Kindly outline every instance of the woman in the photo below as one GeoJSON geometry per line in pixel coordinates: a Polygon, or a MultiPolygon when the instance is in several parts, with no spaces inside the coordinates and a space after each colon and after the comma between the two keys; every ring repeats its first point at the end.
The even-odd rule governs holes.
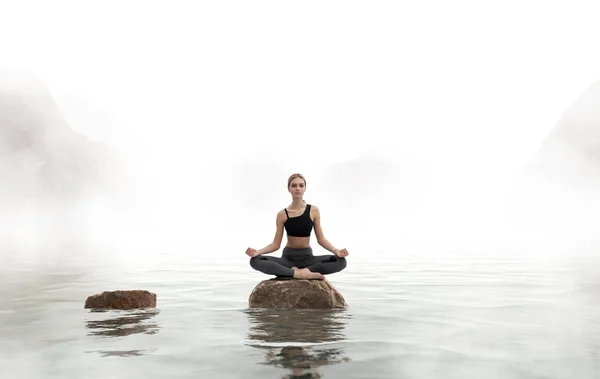
{"type": "Polygon", "coordinates": [[[318,208],[307,203],[302,199],[306,188],[306,180],[301,174],[295,173],[288,178],[288,190],[292,196],[292,203],[285,209],[278,212],[276,219],[276,232],[273,242],[260,250],[248,248],[245,253],[251,257],[250,262],[251,267],[266,274],[282,277],[291,277],[299,279],[324,279],[324,275],[342,271],[347,265],[345,257],[349,254],[346,249],[336,249],[324,236],[320,222],[320,213],[318,208]],[[313,225],[318,244],[335,255],[314,256],[310,244],[310,237],[313,225]],[[280,249],[284,228],[287,233],[287,243],[282,253],[282,257],[262,256],[280,249]]]}

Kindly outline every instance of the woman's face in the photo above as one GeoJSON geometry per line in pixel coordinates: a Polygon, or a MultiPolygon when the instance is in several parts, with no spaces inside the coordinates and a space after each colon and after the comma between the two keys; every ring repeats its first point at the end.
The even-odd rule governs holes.
{"type": "Polygon", "coordinates": [[[288,189],[294,198],[298,197],[302,198],[306,188],[305,189],[305,184],[303,179],[298,177],[299,178],[295,178],[291,181],[288,189]]]}

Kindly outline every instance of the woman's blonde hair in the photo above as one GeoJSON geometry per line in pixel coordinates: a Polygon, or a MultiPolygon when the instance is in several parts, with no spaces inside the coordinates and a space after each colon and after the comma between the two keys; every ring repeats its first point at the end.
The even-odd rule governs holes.
{"type": "Polygon", "coordinates": [[[304,181],[305,187],[306,185],[306,180],[302,174],[298,173],[293,173],[288,179],[288,189],[290,185],[292,180],[296,178],[300,178],[304,181]]]}

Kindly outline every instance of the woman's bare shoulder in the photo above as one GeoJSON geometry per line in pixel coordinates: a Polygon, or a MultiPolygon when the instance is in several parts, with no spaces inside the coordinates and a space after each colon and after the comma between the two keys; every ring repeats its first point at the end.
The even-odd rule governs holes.
{"type": "Polygon", "coordinates": [[[320,215],[320,211],[318,207],[316,205],[312,204],[311,205],[311,209],[310,214],[316,216],[320,215]]]}
{"type": "Polygon", "coordinates": [[[284,220],[288,217],[286,217],[285,208],[283,208],[277,212],[277,217],[276,215],[277,220],[284,220]]]}

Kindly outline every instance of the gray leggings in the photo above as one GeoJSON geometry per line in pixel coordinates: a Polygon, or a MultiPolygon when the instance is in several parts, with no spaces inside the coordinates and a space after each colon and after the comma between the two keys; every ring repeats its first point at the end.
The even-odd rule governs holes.
{"type": "Polygon", "coordinates": [[[341,271],[346,267],[347,263],[345,258],[340,258],[334,255],[324,255],[314,256],[312,252],[312,248],[299,249],[295,249],[284,247],[281,258],[272,256],[259,255],[250,259],[251,268],[269,275],[275,275],[279,277],[293,277],[294,272],[290,267],[307,268],[313,272],[318,272],[325,275],[341,271]]]}

